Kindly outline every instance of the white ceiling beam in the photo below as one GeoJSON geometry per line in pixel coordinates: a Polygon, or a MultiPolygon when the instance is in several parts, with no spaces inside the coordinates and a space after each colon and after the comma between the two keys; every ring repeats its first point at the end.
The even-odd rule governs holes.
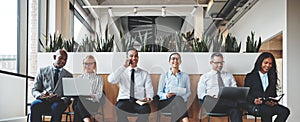
{"type": "Polygon", "coordinates": [[[206,7],[209,5],[205,4],[184,4],[186,5],[179,4],[181,5],[91,5],[83,6],[83,8],[132,8],[136,7],[143,8],[148,8],[165,7],[169,8],[170,7],[178,8],[185,7],[196,7],[194,6],[201,7],[206,7]]]}

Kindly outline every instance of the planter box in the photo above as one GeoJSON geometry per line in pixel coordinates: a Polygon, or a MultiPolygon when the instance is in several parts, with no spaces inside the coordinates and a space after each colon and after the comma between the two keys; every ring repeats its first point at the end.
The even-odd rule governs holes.
{"type": "MultiPolygon", "coordinates": [[[[74,74],[82,74],[82,66],[83,58],[88,55],[92,55],[96,58],[97,62],[97,72],[100,74],[108,74],[110,73],[123,64],[126,57],[126,52],[68,52],[68,60],[65,68],[74,74]]],[[[234,74],[245,74],[251,71],[257,58],[260,53],[223,53],[225,63],[224,64],[223,70],[228,71],[234,74]]],[[[167,71],[170,67],[169,66],[168,59],[171,52],[139,52],[139,61],[138,65],[152,74],[160,74],[167,71]]],[[[179,54],[181,54],[182,58],[182,63],[180,69],[185,72],[189,74],[202,74],[207,72],[211,70],[211,66],[209,63],[211,53],[201,53],[183,52],[179,54]]],[[[53,53],[38,53],[38,67],[47,66],[53,62],[53,53]]]]}

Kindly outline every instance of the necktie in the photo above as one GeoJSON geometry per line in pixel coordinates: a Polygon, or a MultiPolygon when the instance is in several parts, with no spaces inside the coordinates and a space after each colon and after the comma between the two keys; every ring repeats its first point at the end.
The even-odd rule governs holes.
{"type": "Polygon", "coordinates": [[[221,74],[218,70],[217,74],[218,80],[219,94],[220,96],[221,88],[225,86],[224,85],[221,75],[221,74]]]}
{"type": "Polygon", "coordinates": [[[58,79],[59,74],[57,73],[59,73],[59,69],[55,69],[54,78],[54,88],[56,86],[58,79]]]}
{"type": "Polygon", "coordinates": [[[130,88],[130,101],[134,101],[134,75],[135,69],[131,69],[131,75],[130,88]]]}

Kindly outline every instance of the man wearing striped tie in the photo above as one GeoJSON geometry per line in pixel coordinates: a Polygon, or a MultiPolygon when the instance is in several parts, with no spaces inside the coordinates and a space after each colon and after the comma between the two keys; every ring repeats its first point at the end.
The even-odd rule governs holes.
{"type": "Polygon", "coordinates": [[[197,95],[198,93],[199,104],[205,108],[207,112],[217,112],[226,113],[230,116],[229,117],[232,122],[242,122],[242,111],[241,111],[237,102],[232,100],[221,98],[219,98],[220,89],[223,87],[237,87],[236,82],[232,74],[228,72],[222,70],[224,63],[223,56],[222,54],[217,52],[218,53],[213,53],[211,56],[210,65],[212,66],[212,70],[202,75],[198,83],[198,88],[197,95]]]}

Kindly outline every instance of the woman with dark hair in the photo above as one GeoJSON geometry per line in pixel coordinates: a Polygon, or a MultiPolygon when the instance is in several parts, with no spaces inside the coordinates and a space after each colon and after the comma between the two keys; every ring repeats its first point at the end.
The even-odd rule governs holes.
{"type": "Polygon", "coordinates": [[[155,102],[157,99],[157,106],[160,111],[167,111],[172,113],[171,116],[171,122],[180,122],[181,120],[184,122],[189,122],[187,109],[186,105],[188,98],[191,94],[190,89],[190,80],[188,74],[183,72],[179,70],[179,67],[181,63],[181,57],[179,53],[171,53],[169,57],[169,63],[171,68],[166,73],[162,74],[159,81],[157,95],[155,99],[154,97],[155,102]]]}
{"type": "Polygon", "coordinates": [[[258,113],[261,117],[262,122],[270,122],[272,121],[272,117],[273,115],[277,115],[275,122],[282,122],[286,121],[290,113],[290,110],[286,107],[282,105],[279,104],[278,101],[271,100],[267,100],[267,98],[272,97],[277,97],[276,88],[278,79],[277,70],[275,59],[273,55],[271,53],[267,52],[262,52],[264,53],[260,54],[255,63],[255,65],[252,71],[246,75],[245,82],[245,87],[250,87],[250,91],[249,91],[247,100],[249,103],[258,107],[258,113]]]}

